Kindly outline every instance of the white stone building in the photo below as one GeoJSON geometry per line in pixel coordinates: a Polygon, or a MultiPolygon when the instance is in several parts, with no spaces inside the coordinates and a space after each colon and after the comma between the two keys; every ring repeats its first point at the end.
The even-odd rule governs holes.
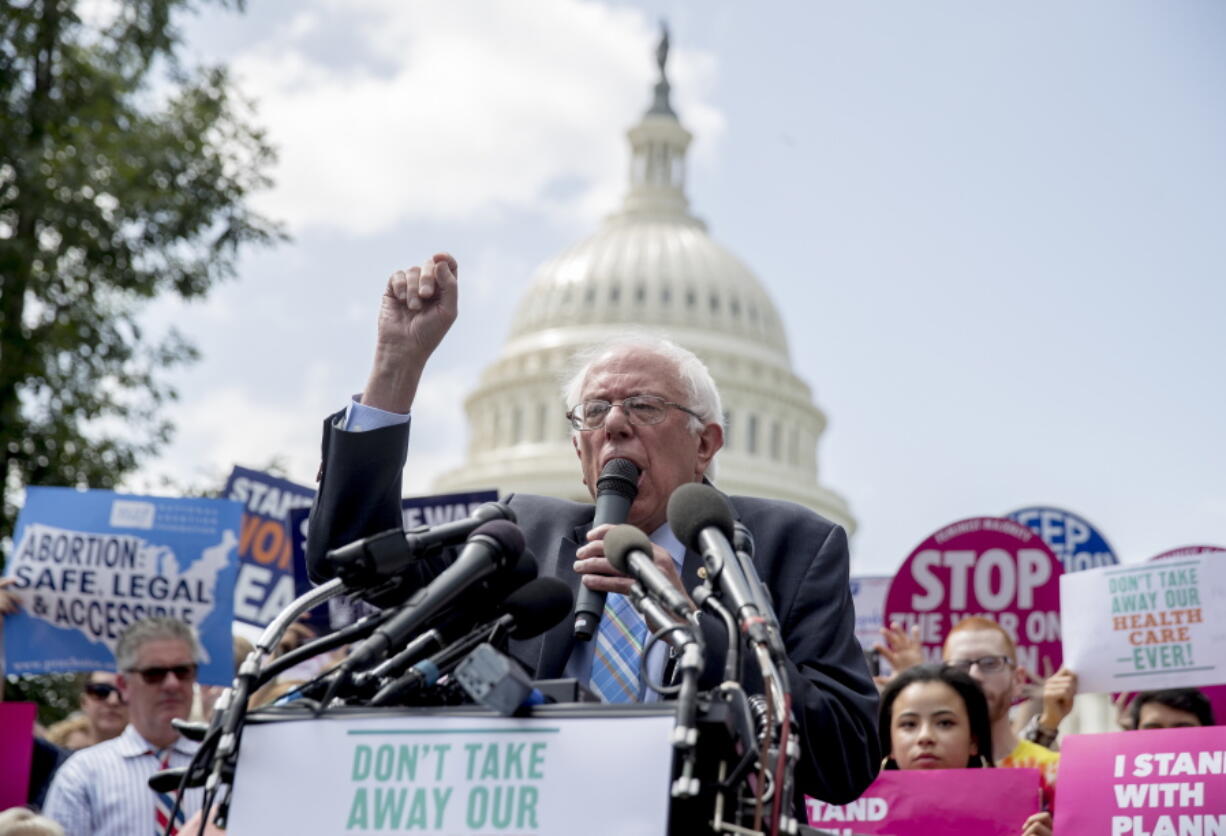
{"type": "Polygon", "coordinates": [[[814,403],[810,387],[792,371],[787,340],[777,309],[762,283],[745,264],[709,236],[705,224],[691,213],[685,193],[685,154],[692,137],[672,110],[664,67],[668,48],[665,40],[659,53],[660,77],[652,106],[628,133],[632,152],[629,188],[620,211],[608,217],[597,232],[542,264],[518,307],[506,345],[465,402],[470,431],[466,462],[437,479],[434,490],[445,492],[495,487],[501,492],[520,491],[584,500],[589,498],[581,483],[560,388],[576,351],[634,327],[651,330],[691,349],[707,363],[720,389],[725,409],[726,445],[719,455],[716,483],[724,492],[784,499],[803,504],[854,532],[855,523],[845,499],[821,483],[816,449],[827,418],[814,403]]]}

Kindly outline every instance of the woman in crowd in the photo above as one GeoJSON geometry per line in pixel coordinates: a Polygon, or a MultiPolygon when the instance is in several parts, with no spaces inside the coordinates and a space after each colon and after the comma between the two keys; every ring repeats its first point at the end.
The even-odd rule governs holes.
{"type": "MultiPolygon", "coordinates": [[[[888,752],[884,769],[940,769],[993,767],[991,727],[986,699],[977,683],[966,673],[952,667],[928,664],[911,668],[893,678],[882,692],[879,722],[879,734],[882,750],[888,752]]],[[[1022,826],[1022,836],[1052,836],[1051,813],[1043,812],[1030,816],[1022,826]]]]}

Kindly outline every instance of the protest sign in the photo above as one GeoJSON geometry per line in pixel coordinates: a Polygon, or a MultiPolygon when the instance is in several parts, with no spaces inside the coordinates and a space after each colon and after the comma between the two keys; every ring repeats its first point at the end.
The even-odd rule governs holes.
{"type": "Polygon", "coordinates": [[[912,552],[892,581],[887,595],[885,621],[898,622],[907,629],[918,623],[926,657],[939,661],[942,645],[951,628],[961,619],[978,614],[996,621],[1016,641],[1019,666],[1043,676],[1058,669],[1061,665],[1059,587],[1062,565],[1038,535],[1022,524],[1004,518],[980,517],[958,521],[935,532],[912,552]]]}
{"type": "Polygon", "coordinates": [[[239,565],[233,604],[237,631],[252,640],[258,638],[259,632],[308,585],[304,562],[295,567],[289,526],[289,513],[293,508],[310,507],[315,493],[313,489],[262,472],[235,466],[228,479],[224,491],[225,497],[242,503],[244,508],[238,549],[239,565]]]}
{"type": "Polygon", "coordinates": [[[850,578],[850,583],[855,615],[855,635],[863,649],[868,650],[882,639],[880,631],[884,623],[884,611],[887,591],[892,580],[892,576],[863,576],[850,578]]]}
{"type": "Polygon", "coordinates": [[[874,644],[884,641],[880,632],[884,622],[885,599],[892,576],[863,576],[849,579],[855,615],[855,635],[869,661],[870,669],[874,676],[888,676],[892,672],[888,663],[873,651],[874,644]]]}
{"type": "Polygon", "coordinates": [[[79,491],[69,488],[30,487],[20,515],[6,574],[16,579],[10,590],[21,599],[22,610],[5,621],[5,649],[8,673],[25,674],[101,669],[114,670],[114,646],[125,628],[136,621],[158,615],[178,619],[199,631],[203,655],[198,680],[207,684],[229,683],[233,675],[231,620],[241,506],[225,499],[184,499],[116,494],[110,491],[79,491]]]}
{"type": "Polygon", "coordinates": [[[1184,687],[1220,683],[1226,680],[1226,656],[1221,649],[1226,643],[1226,561],[1209,558],[1190,558],[1124,567],[1106,567],[1062,576],[1061,597],[1070,603],[1063,614],[1065,660],[1078,673],[1079,690],[1086,693],[1184,687]]]}
{"type": "Polygon", "coordinates": [[[465,518],[473,514],[481,504],[498,500],[497,490],[478,491],[410,497],[402,500],[402,506],[404,526],[407,532],[422,526],[432,526],[465,518]]]}
{"type": "Polygon", "coordinates": [[[1177,836],[1226,834],[1226,726],[1067,736],[1063,741],[1053,833],[1122,836],[1177,836]]]}
{"type": "Polygon", "coordinates": [[[1022,523],[1039,535],[1061,561],[1065,572],[1079,571],[1100,566],[1119,564],[1119,560],[1102,534],[1084,518],[1061,508],[1039,506],[1020,509],[1005,515],[1010,519],[1022,523]]]}
{"type": "Polygon", "coordinates": [[[1038,769],[1012,768],[998,769],[885,770],[857,800],[845,805],[834,805],[806,797],[806,806],[809,825],[834,834],[887,834],[891,836],[944,836],[951,833],[974,834],[978,836],[1018,836],[1027,818],[1041,809],[1038,769]]]}
{"type": "Polygon", "coordinates": [[[1191,545],[1172,549],[1161,553],[1150,558],[1150,560],[1160,560],[1187,557],[1192,557],[1209,554],[1226,554],[1226,549],[1217,546],[1207,545],[1191,545]]]}
{"type": "Polygon", "coordinates": [[[0,748],[0,810],[25,805],[27,801],[33,751],[33,735],[36,712],[36,704],[31,702],[0,702],[0,740],[3,744],[0,748]]]}
{"type": "Polygon", "coordinates": [[[307,722],[292,720],[248,724],[245,728],[229,828],[237,834],[297,833],[364,834],[407,832],[456,836],[470,834],[617,836],[666,832],[669,807],[670,735],[675,721],[671,709],[641,706],[644,710],[617,716],[496,717],[432,710],[429,716],[401,714],[334,716],[307,722]],[[594,781],[590,770],[593,752],[599,752],[599,768],[610,780],[594,781]],[[610,805],[610,781],[615,779],[617,802],[610,805]]]}
{"type": "MultiPolygon", "coordinates": [[[[1201,544],[1176,548],[1161,553],[1149,559],[1152,561],[1206,555],[1216,555],[1218,559],[1226,559],[1226,549],[1218,546],[1201,544]]],[[[1221,723],[1226,723],[1226,684],[1215,684],[1201,687],[1200,689],[1211,703],[1215,718],[1221,723]]]]}

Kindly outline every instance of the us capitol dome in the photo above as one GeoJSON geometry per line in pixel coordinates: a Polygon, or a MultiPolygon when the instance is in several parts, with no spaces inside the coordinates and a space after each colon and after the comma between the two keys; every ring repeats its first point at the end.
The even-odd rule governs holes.
{"type": "Polygon", "coordinates": [[[657,54],[660,73],[651,107],[628,133],[632,152],[629,187],[620,210],[606,219],[598,231],[541,264],[519,305],[503,352],[485,371],[465,403],[470,432],[465,464],[435,480],[439,493],[496,487],[501,493],[524,492],[591,501],[581,481],[561,391],[576,352],[633,328],[656,333],[690,349],[707,364],[720,390],[725,411],[726,444],[717,457],[716,485],[726,493],[768,497],[800,503],[854,532],[855,522],[844,498],[820,483],[816,446],[826,426],[826,415],[814,404],[810,387],[792,371],[787,340],[776,306],[752,270],[709,236],[705,223],[691,214],[685,192],[685,153],[692,138],[671,107],[665,67],[669,42],[665,33],[657,54]]]}

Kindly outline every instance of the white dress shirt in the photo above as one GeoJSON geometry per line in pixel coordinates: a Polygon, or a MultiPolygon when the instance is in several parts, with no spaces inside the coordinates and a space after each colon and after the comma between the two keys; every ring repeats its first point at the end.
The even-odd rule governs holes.
{"type": "MultiPolygon", "coordinates": [[[[130,723],[119,736],[76,752],[57,770],[47,796],[42,814],[60,823],[68,836],[144,836],[155,833],[155,793],[148,785],[148,778],[161,769],[161,763],[153,752],[158,748],[146,741],[130,723]]],[[[171,747],[169,767],[187,767],[199,745],[180,737],[171,747]]],[[[198,788],[186,792],[182,806],[187,819],[200,809],[203,790],[198,788]]]]}

